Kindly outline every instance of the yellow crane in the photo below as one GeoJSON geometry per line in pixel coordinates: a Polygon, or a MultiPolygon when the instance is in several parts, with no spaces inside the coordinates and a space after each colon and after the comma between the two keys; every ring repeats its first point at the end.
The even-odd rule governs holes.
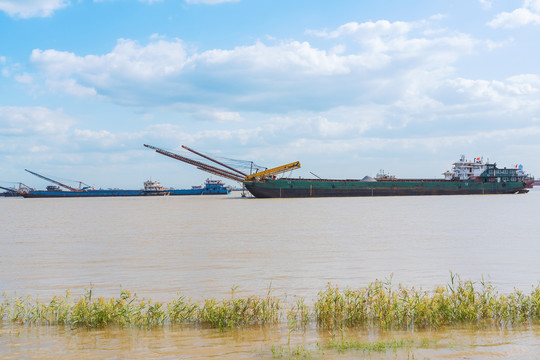
{"type": "Polygon", "coordinates": [[[246,176],[244,181],[250,181],[254,180],[256,181],[260,181],[266,178],[290,171],[300,168],[300,162],[296,161],[296,162],[291,163],[273,168],[262,171],[252,174],[246,176]]]}

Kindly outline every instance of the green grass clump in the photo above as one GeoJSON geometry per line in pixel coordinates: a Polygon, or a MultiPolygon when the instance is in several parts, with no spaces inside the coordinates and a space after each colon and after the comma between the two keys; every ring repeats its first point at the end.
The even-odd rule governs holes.
{"type": "Polygon", "coordinates": [[[236,298],[227,299],[219,302],[215,299],[206,300],[203,307],[199,310],[199,321],[203,324],[208,324],[212,327],[221,329],[249,325],[277,323],[279,316],[279,300],[273,297],[269,297],[264,298],[252,297],[234,299],[236,298]]]}
{"type": "Polygon", "coordinates": [[[199,307],[196,303],[192,303],[183,296],[178,296],[172,303],[167,304],[167,310],[168,318],[171,324],[176,324],[193,323],[197,321],[197,317],[199,309],[199,307]]]}
{"type": "Polygon", "coordinates": [[[299,329],[304,329],[308,326],[312,319],[312,316],[308,307],[305,303],[304,299],[300,298],[292,306],[287,312],[287,318],[289,333],[299,329]]]}
{"type": "Polygon", "coordinates": [[[319,293],[319,297],[315,304],[315,313],[318,325],[328,329],[374,325],[387,329],[394,328],[437,327],[449,325],[465,324],[482,325],[493,324],[502,326],[540,319],[540,286],[534,289],[529,296],[516,289],[511,295],[501,295],[495,291],[492,285],[483,281],[477,284],[471,281],[462,281],[452,274],[451,283],[444,287],[437,287],[433,293],[400,286],[395,290],[389,282],[376,281],[363,289],[340,291],[337,286],[329,285],[326,290],[319,293]]]}
{"type": "Polygon", "coordinates": [[[127,326],[150,327],[161,325],[185,324],[192,323],[221,329],[258,324],[274,323],[278,321],[279,302],[276,298],[268,296],[262,299],[256,297],[236,298],[226,299],[219,303],[216,299],[207,299],[202,307],[180,295],[172,302],[167,304],[141,299],[127,291],[122,291],[119,299],[93,298],[91,289],[77,301],[73,302],[68,291],[65,297],[55,297],[48,303],[41,303],[37,300],[33,301],[30,297],[4,301],[0,308],[0,320],[6,320],[21,324],[44,325],[67,325],[72,327],[101,328],[112,326],[127,326]]]}
{"type": "Polygon", "coordinates": [[[36,299],[34,302],[29,296],[25,298],[17,298],[11,301],[6,298],[0,309],[0,320],[7,319],[13,322],[22,324],[27,323],[38,324],[54,325],[58,324],[63,325],[69,322],[70,315],[69,306],[70,294],[68,291],[65,297],[59,297],[55,296],[49,303],[41,303],[36,299]]]}

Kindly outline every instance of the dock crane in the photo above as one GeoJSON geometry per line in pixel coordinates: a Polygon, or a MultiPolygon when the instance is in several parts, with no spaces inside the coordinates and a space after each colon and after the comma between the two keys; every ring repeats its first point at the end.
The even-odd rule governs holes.
{"type": "Polygon", "coordinates": [[[22,183],[18,183],[19,185],[17,190],[15,187],[11,188],[0,186],[0,189],[3,189],[13,193],[20,194],[28,193],[29,191],[33,191],[34,189],[22,183]]]}
{"type": "MultiPolygon", "coordinates": [[[[63,187],[71,191],[78,192],[85,191],[82,189],[77,189],[64,184],[36,173],[26,169],[24,170],[38,177],[51,182],[55,184],[63,187]]],[[[79,183],[82,184],[82,182],[79,183]]]]}
{"type": "Polygon", "coordinates": [[[178,154],[149,145],[144,144],[145,147],[152,149],[159,153],[195,166],[199,169],[204,171],[242,183],[246,181],[263,181],[268,178],[272,178],[276,175],[300,168],[300,164],[298,161],[288,164],[254,173],[249,175],[242,172],[207,156],[187,147],[182,145],[182,148],[213,162],[227,169],[226,170],[210,165],[187,158],[178,154]]]}

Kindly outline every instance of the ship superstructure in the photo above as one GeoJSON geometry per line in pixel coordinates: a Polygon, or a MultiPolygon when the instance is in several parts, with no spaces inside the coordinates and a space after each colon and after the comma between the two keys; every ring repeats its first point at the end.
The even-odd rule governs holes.
{"type": "Polygon", "coordinates": [[[445,180],[466,180],[478,177],[487,170],[487,165],[484,163],[483,158],[478,157],[471,161],[465,159],[465,155],[461,155],[460,160],[453,164],[453,169],[444,173],[445,180]]]}

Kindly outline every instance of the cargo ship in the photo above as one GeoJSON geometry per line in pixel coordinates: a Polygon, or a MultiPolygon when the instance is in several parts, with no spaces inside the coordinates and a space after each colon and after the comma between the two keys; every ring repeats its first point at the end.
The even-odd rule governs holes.
{"type": "Polygon", "coordinates": [[[114,189],[95,189],[89,186],[83,187],[81,182],[79,188],[74,188],[54,180],[28,170],[26,171],[43,179],[53,182],[56,185],[48,185],[45,190],[37,190],[22,184],[16,189],[2,188],[9,191],[14,196],[21,196],[25,198],[60,198],[83,197],[111,197],[134,196],[162,196],[193,195],[227,195],[231,191],[223,185],[222,181],[207,179],[204,186],[194,186],[190,189],[171,189],[163,187],[158,181],[148,180],[144,182],[144,188],[136,190],[114,189]]]}
{"type": "Polygon", "coordinates": [[[343,180],[325,179],[306,179],[284,178],[276,179],[268,178],[257,180],[244,181],[244,185],[253,196],[260,198],[291,198],[314,197],[343,197],[366,196],[397,196],[442,195],[495,194],[514,194],[527,193],[532,186],[534,179],[525,174],[521,165],[511,168],[497,168],[496,163],[484,163],[481,158],[476,158],[472,161],[467,161],[463,155],[453,166],[452,170],[444,173],[444,179],[399,179],[381,172],[374,178],[366,177],[360,180],[348,179],[343,180]]]}
{"type": "Polygon", "coordinates": [[[211,165],[153,146],[145,144],[144,146],[154,150],[158,153],[195,166],[201,170],[239,182],[256,198],[286,198],[384,196],[445,195],[492,194],[518,194],[527,193],[534,183],[534,178],[524,173],[522,165],[517,165],[513,168],[498,168],[496,163],[484,162],[482,158],[476,158],[472,161],[466,160],[464,155],[454,164],[452,170],[443,173],[444,179],[400,179],[381,172],[374,178],[367,176],[362,179],[312,179],[283,177],[279,179],[275,176],[300,168],[300,163],[296,162],[265,170],[247,174],[230,166],[184,146],[181,147],[220,166],[211,165]]]}
{"type": "Polygon", "coordinates": [[[116,189],[88,189],[62,190],[60,186],[51,185],[47,186],[45,190],[25,189],[18,191],[19,195],[25,198],[61,198],[84,197],[108,197],[131,196],[164,196],[169,195],[168,191],[161,186],[158,182],[149,180],[144,182],[144,188],[136,190],[116,189]]]}

